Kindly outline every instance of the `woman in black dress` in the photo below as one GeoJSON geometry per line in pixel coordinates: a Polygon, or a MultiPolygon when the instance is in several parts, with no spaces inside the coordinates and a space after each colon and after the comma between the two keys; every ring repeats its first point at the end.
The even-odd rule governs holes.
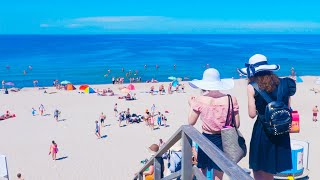
{"type": "MultiPolygon", "coordinates": [[[[273,175],[283,171],[292,169],[291,147],[290,142],[290,137],[289,133],[275,136],[276,135],[267,135],[261,122],[263,120],[267,103],[259,93],[255,90],[251,84],[248,84],[247,88],[248,98],[248,111],[249,115],[252,119],[257,116],[253,129],[250,145],[249,162],[249,166],[253,171],[255,180],[274,180],[273,175]]],[[[249,59],[249,63],[246,63],[246,68],[238,69],[239,73],[247,76],[249,80],[249,83],[254,82],[259,86],[259,89],[265,91],[272,99],[276,100],[277,98],[278,87],[282,82],[283,92],[283,96],[282,101],[290,106],[290,96],[295,95],[296,87],[295,81],[289,78],[285,78],[280,81],[280,78],[272,72],[280,69],[280,65],[269,65],[265,56],[258,54],[256,54],[249,59]]]]}

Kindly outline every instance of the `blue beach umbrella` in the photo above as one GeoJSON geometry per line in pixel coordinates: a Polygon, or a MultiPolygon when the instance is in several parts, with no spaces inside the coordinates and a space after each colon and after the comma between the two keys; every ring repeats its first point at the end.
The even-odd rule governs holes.
{"type": "Polygon", "coordinates": [[[72,82],[68,81],[64,80],[66,81],[62,81],[61,84],[61,85],[72,84],[70,83],[72,82]]]}
{"type": "Polygon", "coordinates": [[[180,84],[179,83],[176,79],[175,81],[172,82],[172,86],[175,87],[180,84]]]}

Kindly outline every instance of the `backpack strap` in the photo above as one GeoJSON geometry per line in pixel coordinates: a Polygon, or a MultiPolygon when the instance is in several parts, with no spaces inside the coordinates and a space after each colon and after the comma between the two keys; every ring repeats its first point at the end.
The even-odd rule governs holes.
{"type": "Polygon", "coordinates": [[[266,92],[261,90],[256,82],[252,82],[250,83],[259,94],[265,99],[267,103],[269,103],[273,101],[270,97],[266,92]]]}

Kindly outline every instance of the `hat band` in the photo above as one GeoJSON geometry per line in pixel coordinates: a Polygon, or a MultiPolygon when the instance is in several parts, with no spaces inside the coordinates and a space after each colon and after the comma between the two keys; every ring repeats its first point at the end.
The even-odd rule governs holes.
{"type": "Polygon", "coordinates": [[[268,65],[267,61],[261,61],[263,62],[259,62],[254,64],[245,63],[245,67],[247,67],[247,76],[250,77],[254,75],[255,73],[255,68],[260,66],[263,65],[268,65]]]}

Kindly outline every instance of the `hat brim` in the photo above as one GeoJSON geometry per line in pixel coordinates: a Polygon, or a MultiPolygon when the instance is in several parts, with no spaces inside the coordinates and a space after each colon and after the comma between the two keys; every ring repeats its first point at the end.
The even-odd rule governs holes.
{"type": "MultiPolygon", "coordinates": [[[[278,71],[280,69],[280,65],[276,65],[275,64],[271,65],[262,65],[256,68],[255,69],[255,73],[263,71],[278,71]]],[[[241,74],[247,76],[247,68],[238,68],[237,71],[241,74]]],[[[251,71],[250,69],[250,73],[252,73],[251,71]]]]}
{"type": "Polygon", "coordinates": [[[189,82],[189,84],[191,87],[200,89],[205,90],[228,90],[233,88],[234,87],[234,83],[233,79],[221,79],[221,81],[213,82],[201,80],[194,80],[189,82]]]}

